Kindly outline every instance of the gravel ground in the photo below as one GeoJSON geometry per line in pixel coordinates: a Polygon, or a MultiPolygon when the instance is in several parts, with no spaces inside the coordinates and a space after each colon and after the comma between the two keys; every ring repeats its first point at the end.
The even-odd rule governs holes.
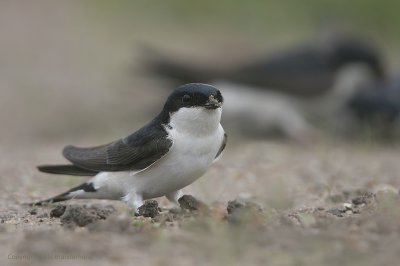
{"type": "MultiPolygon", "coordinates": [[[[42,207],[31,207],[24,204],[63,191],[73,184],[81,182],[82,178],[45,175],[35,171],[34,166],[41,161],[49,161],[53,157],[45,153],[36,160],[20,159],[19,151],[2,163],[1,174],[2,199],[0,207],[0,219],[1,265],[39,265],[70,264],[73,259],[81,265],[102,265],[133,262],[148,265],[336,265],[396,265],[399,251],[400,213],[398,188],[400,184],[397,151],[395,146],[370,145],[323,140],[307,146],[281,142],[252,142],[233,139],[225,154],[202,179],[185,189],[186,195],[180,201],[183,210],[172,206],[164,199],[147,202],[142,213],[150,217],[136,216],[122,203],[110,201],[73,201],[42,207]],[[11,160],[19,163],[15,165],[6,164],[11,160]]],[[[51,151],[57,145],[46,148],[51,151]]]]}

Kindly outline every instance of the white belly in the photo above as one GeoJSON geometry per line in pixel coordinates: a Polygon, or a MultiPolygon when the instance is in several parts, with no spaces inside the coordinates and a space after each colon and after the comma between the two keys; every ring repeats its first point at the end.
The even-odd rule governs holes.
{"type": "Polygon", "coordinates": [[[196,138],[191,137],[190,140],[184,136],[176,135],[174,143],[170,151],[167,155],[147,169],[134,175],[132,181],[132,186],[136,189],[138,193],[142,194],[144,199],[158,197],[180,189],[192,183],[204,174],[213,162],[223,141],[224,133],[221,125],[218,130],[213,134],[196,138]]]}

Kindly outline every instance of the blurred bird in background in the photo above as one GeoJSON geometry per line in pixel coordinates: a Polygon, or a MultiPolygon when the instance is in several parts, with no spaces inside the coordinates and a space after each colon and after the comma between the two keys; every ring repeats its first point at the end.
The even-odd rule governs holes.
{"type": "Polygon", "coordinates": [[[223,120],[227,125],[239,126],[240,131],[252,136],[259,136],[263,137],[278,133],[289,138],[302,141],[310,139],[314,134],[316,125],[333,129],[347,128],[354,116],[355,107],[348,108],[349,102],[363,102],[365,97],[359,91],[385,78],[385,72],[384,61],[380,52],[373,43],[366,39],[343,36],[337,36],[328,40],[311,42],[273,53],[269,56],[262,55],[243,64],[223,69],[215,69],[211,66],[206,67],[173,59],[152,48],[146,55],[144,66],[149,73],[178,83],[195,82],[206,82],[216,85],[223,91],[226,101],[223,120]],[[239,118],[242,123],[237,123],[239,118]]]}
{"type": "Polygon", "coordinates": [[[333,85],[338,71],[347,66],[357,64],[364,64],[370,67],[374,74],[381,78],[384,74],[383,63],[379,51],[370,42],[360,39],[339,37],[327,42],[323,41],[300,45],[282,51],[278,51],[269,56],[261,55],[238,66],[228,67],[224,70],[217,69],[210,66],[204,67],[199,66],[194,63],[186,63],[175,60],[152,49],[147,58],[146,67],[154,74],[176,80],[180,83],[186,83],[190,81],[201,82],[208,82],[218,80],[222,80],[245,85],[249,85],[266,90],[275,90],[305,97],[319,95],[329,90],[333,85]]]}
{"type": "Polygon", "coordinates": [[[373,127],[378,125],[385,137],[397,135],[400,129],[400,77],[384,80],[380,80],[359,90],[349,99],[348,106],[349,111],[354,115],[358,122],[367,127],[373,127]]]}

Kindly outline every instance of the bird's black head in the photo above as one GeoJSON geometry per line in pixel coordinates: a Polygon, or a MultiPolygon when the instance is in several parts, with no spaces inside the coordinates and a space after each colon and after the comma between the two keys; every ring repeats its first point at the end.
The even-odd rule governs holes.
{"type": "Polygon", "coordinates": [[[378,51],[371,43],[364,41],[353,39],[344,39],[337,42],[333,44],[329,50],[329,62],[336,70],[348,64],[363,63],[370,67],[378,78],[384,78],[384,68],[381,56],[378,51]]]}
{"type": "Polygon", "coordinates": [[[211,85],[198,83],[190,83],[178,87],[174,91],[168,98],[164,107],[164,111],[171,113],[176,111],[183,107],[191,108],[192,107],[202,107],[208,109],[213,109],[220,108],[223,103],[223,98],[219,90],[211,85]]]}

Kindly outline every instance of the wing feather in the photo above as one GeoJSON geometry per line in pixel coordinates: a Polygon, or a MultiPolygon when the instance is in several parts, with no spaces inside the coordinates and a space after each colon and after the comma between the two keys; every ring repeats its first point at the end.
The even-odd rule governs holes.
{"type": "Polygon", "coordinates": [[[101,171],[116,171],[141,170],[149,166],[168,153],[169,150],[172,145],[172,140],[169,139],[164,128],[152,128],[146,127],[127,137],[101,146],[86,148],[81,148],[73,146],[68,146],[64,148],[63,153],[64,157],[74,165],[84,169],[100,172],[101,171]]]}

